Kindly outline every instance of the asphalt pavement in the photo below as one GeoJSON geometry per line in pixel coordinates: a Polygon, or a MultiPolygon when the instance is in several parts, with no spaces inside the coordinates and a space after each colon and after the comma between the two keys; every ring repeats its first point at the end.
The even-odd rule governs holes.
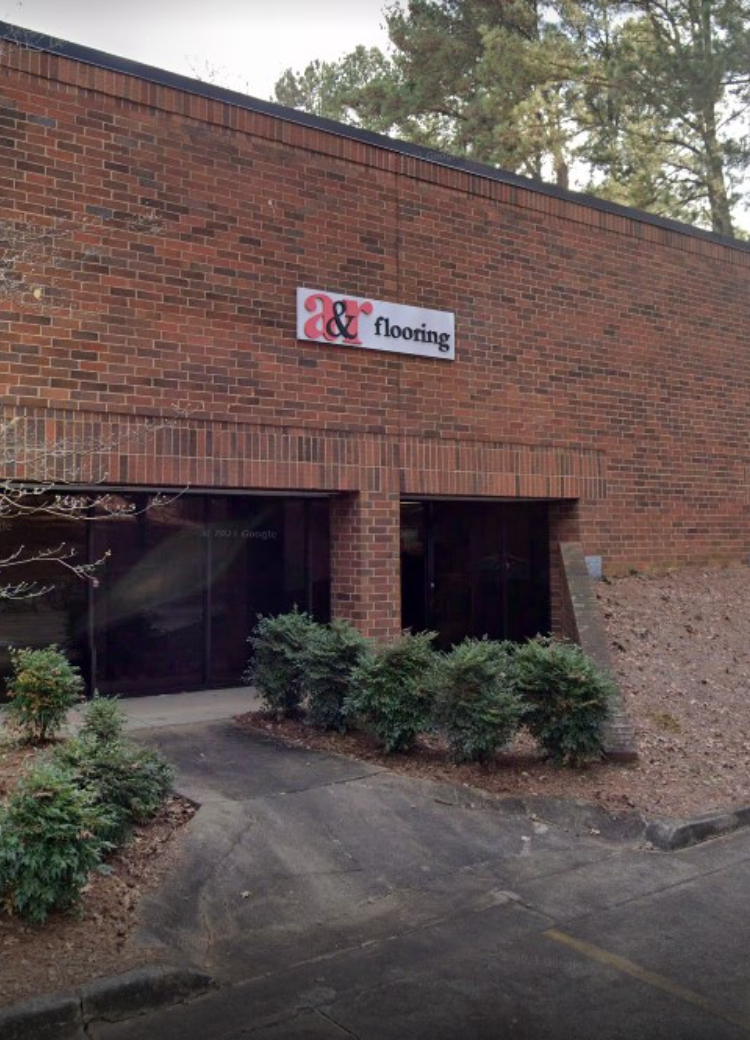
{"type": "Polygon", "coordinates": [[[178,764],[180,790],[200,803],[176,871],[144,907],[142,938],[162,946],[165,957],[210,970],[220,988],[189,1003],[116,1024],[92,1023],[87,1034],[94,1040],[227,1040],[249,1036],[259,1040],[448,1040],[657,1038],[667,1040],[720,1040],[750,1036],[750,831],[745,830],[694,848],[668,853],[651,850],[628,821],[605,821],[570,805],[570,812],[509,808],[472,790],[408,778],[374,765],[284,745],[225,721],[149,729],[141,734],[178,764]]]}

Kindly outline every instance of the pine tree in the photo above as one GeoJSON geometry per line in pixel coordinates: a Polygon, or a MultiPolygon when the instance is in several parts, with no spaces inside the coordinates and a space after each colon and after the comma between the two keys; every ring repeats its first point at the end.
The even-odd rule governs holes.
{"type": "Polygon", "coordinates": [[[747,118],[750,107],[750,0],[466,0],[409,0],[407,7],[393,6],[386,11],[392,53],[360,47],[335,63],[314,62],[300,74],[288,69],[276,87],[276,101],[566,186],[572,183],[598,195],[674,218],[705,225],[724,235],[734,234],[733,213],[750,160],[747,118]]]}

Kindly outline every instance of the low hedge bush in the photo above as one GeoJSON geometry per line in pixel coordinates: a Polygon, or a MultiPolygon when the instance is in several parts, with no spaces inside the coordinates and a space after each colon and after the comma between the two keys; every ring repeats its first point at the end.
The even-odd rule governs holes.
{"type": "Polygon", "coordinates": [[[62,727],[69,709],[83,697],[84,683],[77,667],[70,664],[65,655],[56,645],[40,649],[10,648],[12,673],[7,682],[7,690],[10,701],[7,710],[12,723],[16,725],[27,742],[36,745],[45,743],[62,727]]]}
{"type": "Polygon", "coordinates": [[[435,633],[405,634],[393,643],[373,648],[348,622],[336,620],[325,626],[296,610],[273,617],[260,617],[250,640],[254,656],[243,678],[256,685],[266,705],[280,718],[297,714],[307,697],[309,721],[319,729],[345,731],[347,720],[358,719],[375,734],[386,752],[409,751],[419,734],[434,725],[445,733],[453,761],[489,763],[499,749],[511,742],[520,725],[525,725],[550,759],[575,766],[600,755],[613,686],[577,644],[540,636],[523,645],[488,640],[466,639],[447,654],[437,654],[432,647],[435,633]]]}
{"type": "Polygon", "coordinates": [[[68,741],[54,752],[54,761],[59,768],[68,772],[77,786],[88,793],[94,806],[102,810],[101,834],[109,842],[119,844],[124,841],[133,825],[146,822],[154,816],[173,789],[174,775],[172,768],[160,752],[144,747],[122,737],[124,714],[116,701],[96,697],[87,707],[79,736],[68,741]]]}
{"type": "Polygon", "coordinates": [[[455,762],[490,762],[498,749],[508,744],[517,733],[525,708],[511,685],[513,644],[484,640],[466,639],[441,657],[431,676],[435,695],[434,722],[446,735],[451,757],[455,762]]]}
{"type": "Polygon", "coordinates": [[[117,699],[99,696],[98,692],[86,707],[82,724],[80,730],[80,735],[85,738],[101,742],[109,742],[117,740],[122,736],[126,720],[125,713],[117,699]]]}
{"type": "Polygon", "coordinates": [[[257,624],[249,639],[253,652],[251,660],[243,676],[243,680],[257,688],[266,706],[280,718],[292,716],[298,712],[305,694],[305,688],[308,646],[319,626],[309,615],[296,610],[275,616],[260,616],[257,624]]]}
{"type": "Polygon", "coordinates": [[[78,738],[68,740],[37,761],[30,773],[20,781],[4,808],[0,808],[0,906],[35,923],[43,922],[52,910],[68,910],[77,903],[90,871],[100,865],[103,854],[123,842],[133,824],[146,822],[157,812],[173,788],[173,770],[160,753],[136,744],[122,737],[125,716],[118,702],[97,696],[87,707],[78,738]]]}
{"type": "Polygon", "coordinates": [[[174,775],[170,766],[159,752],[125,741],[110,741],[102,742],[79,736],[55,751],[54,760],[58,767],[68,773],[76,785],[90,796],[93,805],[102,810],[100,835],[109,842],[119,845],[125,841],[133,825],[146,822],[154,816],[173,789],[174,775]]]}
{"type": "Polygon", "coordinates": [[[107,812],[95,804],[91,791],[79,785],[69,771],[45,761],[23,778],[0,814],[0,901],[9,912],[19,914],[35,923],[42,923],[52,910],[68,910],[77,903],[89,872],[99,864],[103,852],[109,847],[103,836],[108,826],[107,812]]]}
{"type": "Polygon", "coordinates": [[[605,724],[613,691],[612,681],[598,670],[579,645],[538,636],[516,650],[513,661],[513,681],[515,689],[527,706],[525,724],[549,757],[558,762],[578,766],[588,759],[601,757],[605,724]]]}
{"type": "Polygon", "coordinates": [[[407,752],[414,744],[418,733],[428,727],[432,710],[431,678],[436,656],[431,646],[436,633],[422,632],[417,634],[405,634],[396,641],[368,651],[354,671],[351,678],[352,691],[346,706],[346,714],[358,716],[375,734],[386,752],[407,752]]]}
{"type": "Polygon", "coordinates": [[[352,625],[343,620],[334,620],[328,625],[317,625],[310,631],[306,650],[304,654],[305,684],[308,695],[308,714],[311,724],[319,729],[345,731],[346,727],[345,703],[352,693],[352,673],[361,662],[367,650],[367,641],[352,625]]]}

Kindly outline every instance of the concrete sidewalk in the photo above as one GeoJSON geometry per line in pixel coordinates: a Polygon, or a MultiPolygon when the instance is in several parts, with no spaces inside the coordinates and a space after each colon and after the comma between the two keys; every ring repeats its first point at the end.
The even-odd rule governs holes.
{"type": "MultiPolygon", "coordinates": [[[[119,702],[127,717],[126,728],[130,730],[155,729],[224,720],[260,708],[260,697],[254,688],[246,686],[231,688],[185,692],[155,696],[120,698],[119,702]]],[[[70,726],[76,727],[85,708],[83,703],[79,708],[70,713],[70,726]]]]}
{"type": "MultiPolygon", "coordinates": [[[[260,697],[254,688],[246,686],[231,688],[185,692],[144,697],[124,697],[118,699],[127,717],[126,729],[131,730],[155,729],[220,721],[261,707],[260,697]]],[[[69,713],[64,733],[73,733],[78,729],[86,704],[82,703],[69,713]]],[[[0,705],[0,735],[3,728],[3,711],[0,705]]]]}

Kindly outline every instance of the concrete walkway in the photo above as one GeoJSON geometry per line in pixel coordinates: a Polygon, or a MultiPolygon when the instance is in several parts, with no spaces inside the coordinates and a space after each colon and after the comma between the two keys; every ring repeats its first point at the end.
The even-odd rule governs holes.
{"type": "Polygon", "coordinates": [[[203,804],[189,829],[177,870],[143,908],[143,938],[162,947],[165,961],[186,960],[215,974],[222,988],[189,1004],[117,1025],[92,1024],[91,1040],[223,1040],[251,1037],[261,1040],[485,1040],[506,1037],[528,1040],[630,1040],[634,1036],[664,1040],[731,1040],[749,1035],[747,972],[750,832],[671,855],[646,850],[627,837],[606,841],[591,828],[510,811],[473,790],[404,777],[373,764],[291,747],[223,721],[143,731],[139,737],[160,748],[178,767],[180,789],[203,804]]]}
{"type": "MultiPolygon", "coordinates": [[[[126,729],[130,730],[155,729],[224,720],[260,707],[260,698],[254,688],[247,686],[242,687],[142,697],[119,698],[119,702],[127,717],[126,729]]],[[[69,713],[65,733],[76,732],[86,707],[83,703],[69,713]]],[[[0,706],[0,734],[3,727],[3,712],[0,706]]]]}
{"type": "MultiPolygon", "coordinates": [[[[260,707],[260,699],[253,687],[242,687],[140,697],[121,698],[119,702],[127,716],[127,729],[134,730],[179,726],[223,720],[260,707]]],[[[85,705],[70,714],[70,723],[73,728],[77,725],[85,705]]]]}

